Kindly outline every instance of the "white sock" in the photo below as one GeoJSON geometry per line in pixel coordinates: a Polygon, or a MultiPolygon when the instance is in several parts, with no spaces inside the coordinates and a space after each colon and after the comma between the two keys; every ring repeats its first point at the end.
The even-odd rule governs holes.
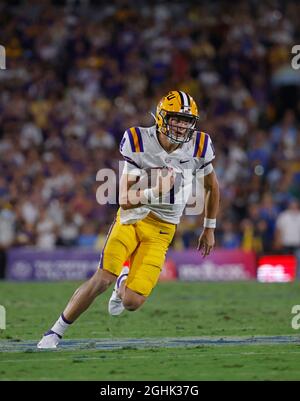
{"type": "Polygon", "coordinates": [[[67,329],[72,323],[67,321],[62,313],[58,320],[56,322],[51,329],[51,331],[55,332],[57,334],[62,337],[67,329]]]}

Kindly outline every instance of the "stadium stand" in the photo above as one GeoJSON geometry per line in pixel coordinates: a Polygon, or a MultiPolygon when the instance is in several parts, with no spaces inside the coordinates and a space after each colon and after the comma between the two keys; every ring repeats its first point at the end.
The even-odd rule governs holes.
{"type": "MultiPolygon", "coordinates": [[[[221,1],[185,2],[157,1],[118,1],[111,2],[64,2],[14,1],[0,4],[1,43],[6,47],[7,68],[0,73],[0,259],[5,265],[5,251],[13,246],[37,246],[44,249],[51,249],[57,246],[80,246],[101,249],[117,206],[97,204],[95,196],[97,190],[96,173],[102,167],[117,169],[120,158],[118,146],[124,130],[137,124],[153,125],[151,114],[160,97],[169,90],[176,88],[189,92],[200,106],[201,129],[210,133],[216,148],[215,168],[221,185],[221,209],[218,221],[217,245],[226,249],[243,248],[258,252],[280,251],[282,246],[276,239],[276,221],[293,199],[300,201],[300,137],[299,133],[300,99],[299,92],[300,78],[291,67],[291,47],[300,41],[299,21],[300,3],[295,1],[243,1],[231,3],[221,1]]],[[[201,217],[185,216],[173,242],[173,249],[194,248],[202,226],[201,217]]],[[[299,216],[300,212],[296,205],[295,213],[299,216]]]]}

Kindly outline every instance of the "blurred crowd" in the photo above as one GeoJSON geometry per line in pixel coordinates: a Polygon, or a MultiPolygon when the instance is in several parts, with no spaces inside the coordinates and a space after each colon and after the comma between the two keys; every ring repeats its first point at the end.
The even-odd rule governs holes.
{"type": "MultiPolygon", "coordinates": [[[[64,2],[14,1],[0,4],[1,45],[6,48],[6,70],[0,70],[0,248],[7,249],[13,246],[36,246],[48,249],[58,246],[81,246],[101,249],[117,205],[100,206],[96,201],[97,171],[102,168],[118,169],[119,154],[118,146],[124,130],[131,126],[148,126],[154,123],[150,113],[155,111],[156,103],[168,90],[177,89],[189,92],[198,103],[201,119],[200,128],[211,135],[216,151],[215,169],[221,186],[221,207],[218,219],[217,245],[229,249],[240,248],[261,252],[300,247],[300,143],[299,127],[300,105],[300,72],[291,68],[291,47],[300,42],[299,20],[300,4],[296,1],[242,1],[232,3],[223,1],[116,1],[111,2],[75,1],[64,2]]],[[[172,245],[178,249],[194,247],[201,230],[203,216],[184,216],[172,245]]]]}

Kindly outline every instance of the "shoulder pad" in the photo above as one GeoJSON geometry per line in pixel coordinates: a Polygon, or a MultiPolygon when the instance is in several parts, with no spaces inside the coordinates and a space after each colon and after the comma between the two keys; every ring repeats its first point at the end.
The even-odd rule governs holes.
{"type": "Polygon", "coordinates": [[[127,128],[126,132],[128,135],[132,151],[133,152],[144,152],[143,142],[141,132],[139,128],[140,127],[132,127],[128,129],[127,128]]]}
{"type": "Polygon", "coordinates": [[[197,132],[196,136],[194,149],[193,156],[194,157],[200,158],[204,158],[206,153],[207,148],[209,139],[209,135],[203,132],[197,132]]]}

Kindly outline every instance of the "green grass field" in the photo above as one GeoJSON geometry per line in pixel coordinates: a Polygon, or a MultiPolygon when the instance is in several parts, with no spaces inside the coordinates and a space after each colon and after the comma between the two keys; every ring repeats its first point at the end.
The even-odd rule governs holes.
{"type": "Polygon", "coordinates": [[[79,284],[74,282],[46,283],[29,283],[19,284],[0,281],[0,304],[6,308],[6,330],[0,330],[0,380],[124,380],[128,381],[145,380],[300,380],[300,330],[294,330],[291,326],[292,315],[291,310],[293,305],[300,304],[300,283],[286,284],[261,284],[253,282],[233,283],[160,283],[142,309],[135,312],[125,312],[119,317],[110,317],[107,312],[107,304],[111,290],[99,297],[92,306],[70,329],[65,335],[65,339],[107,339],[115,340],[127,338],[208,337],[219,337],[284,336],[299,336],[299,342],[243,345],[201,345],[172,348],[156,347],[139,348],[134,346],[125,346],[118,350],[104,350],[94,349],[92,340],[85,347],[73,349],[50,351],[38,351],[32,346],[22,351],[5,352],[5,344],[16,340],[20,344],[26,340],[38,341],[43,332],[47,331],[63,309],[67,301],[79,284]]]}

